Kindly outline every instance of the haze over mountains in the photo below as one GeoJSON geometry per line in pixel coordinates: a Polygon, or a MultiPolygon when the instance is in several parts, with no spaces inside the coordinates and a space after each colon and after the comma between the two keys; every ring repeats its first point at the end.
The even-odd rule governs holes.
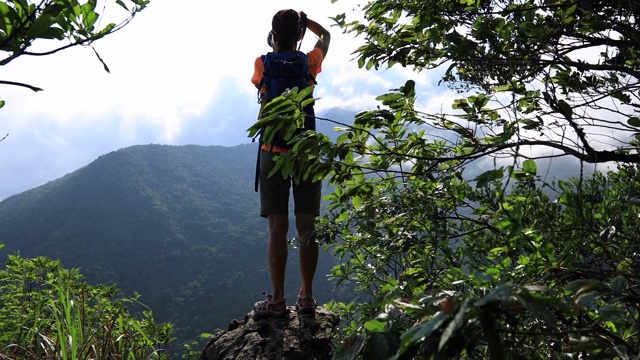
{"type": "MultiPolygon", "coordinates": [[[[157,321],[170,321],[174,323],[179,341],[195,340],[200,333],[225,327],[234,318],[242,318],[261,297],[261,291],[270,289],[266,259],[266,220],[259,217],[259,199],[253,188],[257,144],[231,147],[144,145],[130,147],[103,155],[90,164],[59,179],[0,202],[0,242],[6,244],[0,256],[18,252],[25,257],[45,256],[61,260],[65,268],[78,267],[90,283],[117,284],[125,294],[142,293],[141,301],[152,309],[157,321]]],[[[326,276],[334,262],[329,254],[322,253],[315,289],[321,304],[337,296],[326,276]]],[[[287,283],[287,296],[294,299],[299,281],[296,251],[291,250],[287,283]]]]}

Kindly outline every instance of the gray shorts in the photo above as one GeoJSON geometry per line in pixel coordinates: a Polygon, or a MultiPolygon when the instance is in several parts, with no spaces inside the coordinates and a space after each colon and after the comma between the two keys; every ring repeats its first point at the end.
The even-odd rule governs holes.
{"type": "Polygon", "coordinates": [[[262,150],[260,156],[260,172],[259,183],[261,206],[260,216],[265,217],[269,214],[281,214],[288,215],[290,189],[293,185],[294,207],[294,214],[310,214],[316,216],[320,216],[320,205],[322,181],[313,182],[309,180],[295,184],[291,178],[285,179],[279,172],[270,177],[267,176],[273,168],[275,163],[273,159],[279,153],[273,153],[262,150]]]}

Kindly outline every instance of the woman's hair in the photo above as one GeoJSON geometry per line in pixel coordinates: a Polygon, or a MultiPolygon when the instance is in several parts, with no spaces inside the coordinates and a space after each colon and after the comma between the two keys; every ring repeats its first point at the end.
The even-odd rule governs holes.
{"type": "Polygon", "coordinates": [[[295,44],[301,31],[303,31],[306,25],[304,16],[300,16],[300,13],[291,9],[277,11],[272,20],[272,30],[278,37],[280,42],[284,44],[295,44]]]}

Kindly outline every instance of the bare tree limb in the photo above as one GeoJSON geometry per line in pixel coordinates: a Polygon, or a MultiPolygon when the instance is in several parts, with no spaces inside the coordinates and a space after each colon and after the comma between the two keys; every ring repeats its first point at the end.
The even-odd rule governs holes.
{"type": "Polygon", "coordinates": [[[25,87],[30,89],[34,91],[34,92],[43,91],[43,89],[23,83],[10,81],[0,80],[0,84],[12,85],[17,86],[25,87]]]}

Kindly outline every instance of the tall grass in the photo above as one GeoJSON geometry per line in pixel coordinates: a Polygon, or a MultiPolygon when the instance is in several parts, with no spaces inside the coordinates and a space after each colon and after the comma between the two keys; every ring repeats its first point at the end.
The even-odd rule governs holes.
{"type": "Polygon", "coordinates": [[[76,304],[69,294],[71,290],[69,286],[65,289],[62,285],[56,284],[55,286],[58,293],[58,299],[51,299],[52,304],[52,313],[57,331],[59,348],[62,359],[79,359],[78,355],[84,351],[80,347],[85,344],[84,333],[84,299],[82,298],[79,304],[81,307],[76,306],[76,304]]]}
{"type": "Polygon", "coordinates": [[[18,256],[11,256],[6,269],[0,271],[0,360],[5,355],[13,359],[77,360],[92,359],[100,360],[115,359],[165,359],[170,357],[168,347],[171,340],[172,326],[168,324],[156,324],[149,308],[144,308],[140,315],[133,316],[130,309],[135,306],[144,306],[138,302],[138,296],[127,298],[117,297],[118,291],[114,286],[93,286],[86,284],[77,270],[64,270],[58,262],[43,258],[25,259],[18,256]]]}

